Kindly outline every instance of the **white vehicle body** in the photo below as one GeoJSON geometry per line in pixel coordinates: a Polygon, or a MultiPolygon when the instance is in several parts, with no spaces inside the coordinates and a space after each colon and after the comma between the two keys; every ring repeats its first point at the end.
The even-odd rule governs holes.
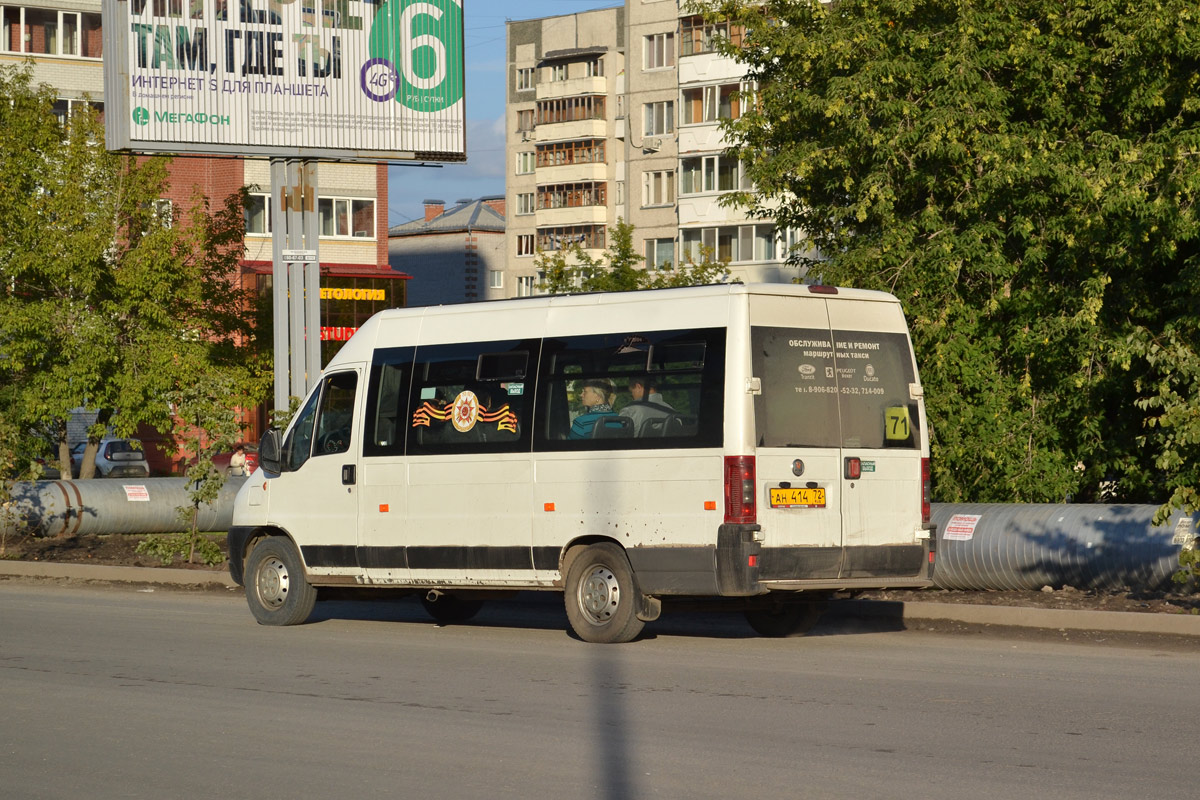
{"type": "MultiPolygon", "coordinates": [[[[930,584],[934,542],[928,522],[928,432],[917,370],[900,303],[885,293],[806,286],[737,284],[642,292],[575,295],[385,311],[366,322],[328,365],[286,433],[274,470],[264,436],[261,466],[238,493],[230,536],[231,572],[257,604],[250,560],[255,544],[269,537],[287,537],[301,562],[270,564],[268,578],[320,586],[353,585],[432,590],[429,595],[488,589],[558,589],[587,594],[567,576],[573,552],[605,543],[608,562],[627,560],[631,580],[594,571],[593,588],[624,596],[640,620],[653,619],[664,596],[723,596],[775,601],[842,590],[930,584]],[[625,388],[632,377],[652,381],[659,401],[637,431],[621,412],[634,401],[625,388]],[[578,404],[585,380],[611,387],[611,410],[587,414],[578,404]]],[[[271,623],[270,600],[255,615],[271,623]]]]}

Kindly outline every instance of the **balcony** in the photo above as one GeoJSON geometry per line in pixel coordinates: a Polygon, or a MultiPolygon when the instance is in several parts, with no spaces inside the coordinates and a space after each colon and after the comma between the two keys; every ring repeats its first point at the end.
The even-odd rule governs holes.
{"type": "Polygon", "coordinates": [[[607,224],[607,206],[583,206],[581,207],[568,207],[553,209],[539,209],[536,213],[536,223],[539,228],[548,227],[560,227],[589,224],[607,224]]]}
{"type": "Polygon", "coordinates": [[[541,167],[536,170],[536,179],[539,185],[566,183],[599,182],[606,181],[608,177],[608,164],[601,163],[588,163],[570,164],[541,167]]]}
{"type": "Polygon", "coordinates": [[[705,123],[681,126],[677,129],[678,145],[679,154],[701,153],[721,151],[727,147],[718,122],[705,123]]]}
{"type": "Polygon", "coordinates": [[[587,119],[564,122],[544,123],[538,125],[535,132],[536,141],[544,142],[606,138],[608,123],[603,119],[587,119]]]}
{"type": "Polygon", "coordinates": [[[560,81],[538,82],[536,89],[536,99],[541,100],[578,95],[595,94],[607,94],[606,78],[602,76],[575,78],[560,81]]]}

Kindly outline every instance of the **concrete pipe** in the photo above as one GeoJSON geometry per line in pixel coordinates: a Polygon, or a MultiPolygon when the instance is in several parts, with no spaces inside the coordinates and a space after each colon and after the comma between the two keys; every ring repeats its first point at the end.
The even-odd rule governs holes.
{"type": "MultiPolygon", "coordinates": [[[[11,485],[11,502],[0,523],[9,533],[24,532],[47,537],[92,534],[177,532],[190,530],[190,522],[181,518],[178,508],[193,505],[187,491],[188,481],[182,478],[145,478],[141,479],[95,479],[83,481],[55,481],[19,482],[11,485]]],[[[233,476],[226,481],[215,503],[201,505],[198,517],[198,530],[207,532],[227,530],[231,523],[234,499],[245,478],[233,476]]]]}
{"type": "Polygon", "coordinates": [[[1076,588],[1164,590],[1173,586],[1172,575],[1179,569],[1178,552],[1194,543],[1199,515],[1176,512],[1166,524],[1154,527],[1152,521],[1157,505],[1053,504],[933,504],[933,520],[939,530],[934,583],[941,588],[975,590],[1027,590],[1068,585],[1076,588]]]}

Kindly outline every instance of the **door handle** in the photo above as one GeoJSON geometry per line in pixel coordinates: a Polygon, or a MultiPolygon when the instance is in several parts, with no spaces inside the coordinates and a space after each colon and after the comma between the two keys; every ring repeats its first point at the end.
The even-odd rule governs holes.
{"type": "Polygon", "coordinates": [[[354,464],[342,465],[342,481],[343,485],[354,485],[356,482],[356,467],[354,464]]]}

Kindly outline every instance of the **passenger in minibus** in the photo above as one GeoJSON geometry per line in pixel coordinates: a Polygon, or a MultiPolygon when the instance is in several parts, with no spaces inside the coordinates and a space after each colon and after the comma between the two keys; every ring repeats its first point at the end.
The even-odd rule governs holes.
{"type": "Polygon", "coordinates": [[[633,401],[621,409],[620,414],[632,420],[634,436],[646,436],[646,428],[645,424],[647,420],[664,418],[675,410],[668,404],[649,378],[636,377],[630,379],[628,387],[633,401]]]}
{"type": "Polygon", "coordinates": [[[583,410],[572,422],[569,439],[581,439],[590,438],[594,427],[598,419],[608,416],[616,416],[611,405],[611,400],[614,393],[611,383],[603,379],[588,379],[583,382],[580,392],[580,400],[583,410]]]}

